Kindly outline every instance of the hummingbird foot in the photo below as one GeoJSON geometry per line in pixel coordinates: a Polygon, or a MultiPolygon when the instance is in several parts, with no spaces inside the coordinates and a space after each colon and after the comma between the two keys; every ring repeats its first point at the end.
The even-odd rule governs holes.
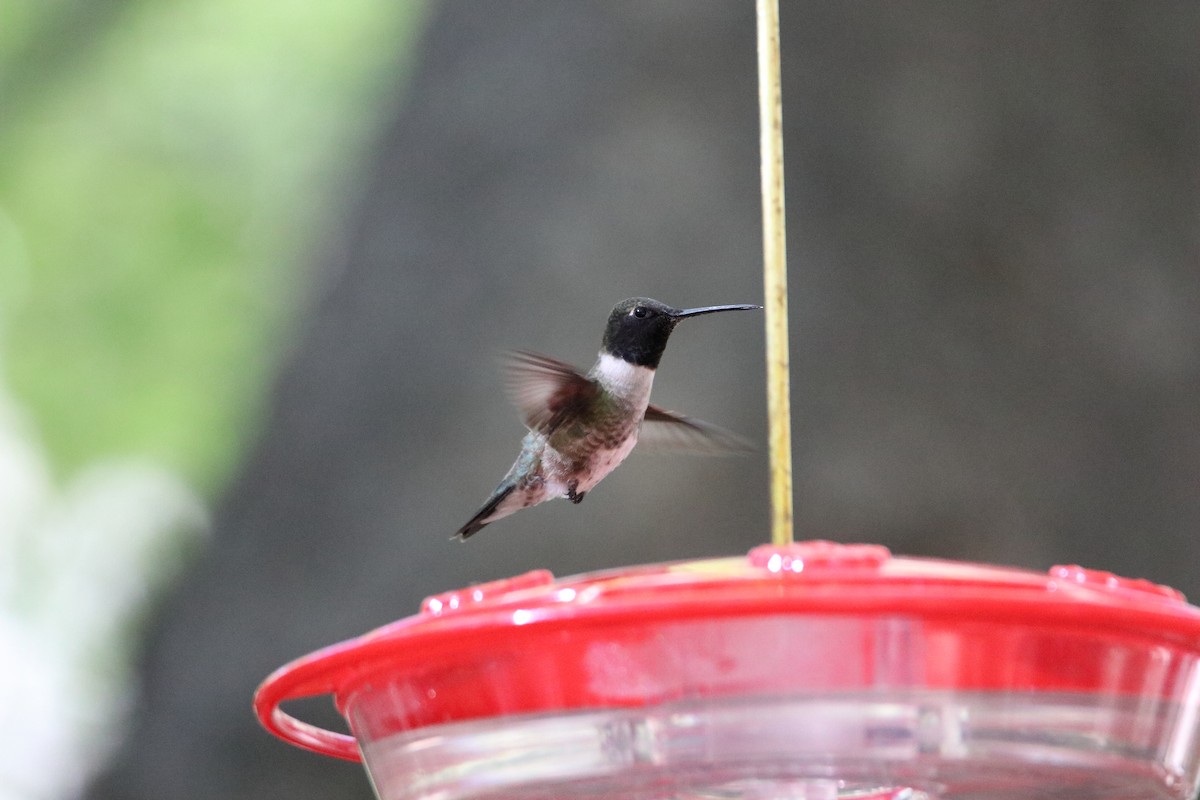
{"type": "Polygon", "coordinates": [[[567,485],[567,497],[573,504],[579,504],[584,498],[587,492],[577,492],[579,481],[577,480],[572,480],[567,485]]]}

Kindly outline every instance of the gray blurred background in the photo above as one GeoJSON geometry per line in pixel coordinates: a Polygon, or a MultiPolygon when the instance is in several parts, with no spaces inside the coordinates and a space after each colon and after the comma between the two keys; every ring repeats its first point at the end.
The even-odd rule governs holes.
{"type": "MultiPolygon", "coordinates": [[[[94,800],[370,797],[361,769],[286,747],[259,729],[248,708],[255,685],[274,668],[306,652],[413,612],[424,595],[545,566],[559,575],[641,562],[741,553],[769,538],[765,453],[735,460],[635,455],[578,506],[554,502],[493,525],[464,545],[447,539],[476,509],[514,458],[523,428],[504,397],[495,356],[506,348],[530,349],[589,366],[612,303],[643,294],[680,306],[762,300],[753,2],[614,1],[445,2],[434,3],[411,58],[412,73],[379,93],[382,120],[323,240],[297,258],[315,277],[287,323],[260,422],[216,499],[211,534],[145,620],[131,730],[87,795],[94,800]]],[[[879,542],[899,552],[1045,568],[1077,562],[1200,592],[1200,5],[1193,2],[782,2],[797,537],[879,542]]],[[[680,327],[659,369],[655,401],[765,442],[762,319],[723,314],[680,327]]],[[[302,707],[309,720],[338,724],[326,702],[302,707]]]]}

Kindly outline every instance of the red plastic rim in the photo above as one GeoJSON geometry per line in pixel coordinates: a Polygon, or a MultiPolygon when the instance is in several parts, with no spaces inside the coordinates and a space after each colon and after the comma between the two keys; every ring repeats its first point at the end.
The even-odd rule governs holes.
{"type": "Polygon", "coordinates": [[[895,557],[878,545],[844,545],[821,541],[755,548],[747,557],[642,566],[557,580],[544,570],[428,598],[417,615],[305,656],[275,671],[259,688],[253,704],[265,728],[288,742],[327,755],[352,760],[361,759],[355,738],[305,723],[282,710],[283,702],[330,694],[345,717],[347,699],[372,675],[416,673],[434,657],[441,663],[476,660],[492,640],[528,626],[585,632],[619,624],[654,625],[679,621],[778,614],[904,616],[967,626],[986,622],[1092,632],[1200,654],[1200,610],[1187,604],[1181,594],[1167,587],[1076,566],[1056,566],[1046,573],[927,559],[895,557]]]}

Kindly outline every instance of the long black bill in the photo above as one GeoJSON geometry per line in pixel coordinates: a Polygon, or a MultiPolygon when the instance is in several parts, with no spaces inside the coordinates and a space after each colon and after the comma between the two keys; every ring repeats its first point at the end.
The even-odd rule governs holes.
{"type": "Polygon", "coordinates": [[[739,310],[761,310],[762,306],[758,305],[744,304],[735,304],[733,305],[721,305],[678,310],[672,313],[672,317],[677,320],[684,318],[717,312],[739,310]]]}

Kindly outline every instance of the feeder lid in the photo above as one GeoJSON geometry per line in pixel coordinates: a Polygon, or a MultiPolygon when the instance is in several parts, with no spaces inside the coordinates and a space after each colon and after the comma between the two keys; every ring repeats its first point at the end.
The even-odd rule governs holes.
{"type": "Polygon", "coordinates": [[[254,707],[264,727],[289,742],[330,755],[352,759],[360,757],[354,738],[308,725],[281,710],[280,702],[331,693],[344,715],[346,697],[369,676],[384,670],[419,670],[434,652],[441,663],[459,658],[468,663],[518,628],[554,626],[580,632],[628,622],[646,624],[770,614],[898,615],[967,624],[986,622],[1025,626],[1066,626],[1126,636],[1200,654],[1200,608],[1188,605],[1180,592],[1165,586],[1072,565],[1052,567],[1048,573],[924,558],[894,557],[884,546],[811,541],[781,547],[764,544],[746,556],[630,567],[557,580],[545,569],[426,598],[420,613],[298,659],[270,676],[257,691],[254,707]]]}

